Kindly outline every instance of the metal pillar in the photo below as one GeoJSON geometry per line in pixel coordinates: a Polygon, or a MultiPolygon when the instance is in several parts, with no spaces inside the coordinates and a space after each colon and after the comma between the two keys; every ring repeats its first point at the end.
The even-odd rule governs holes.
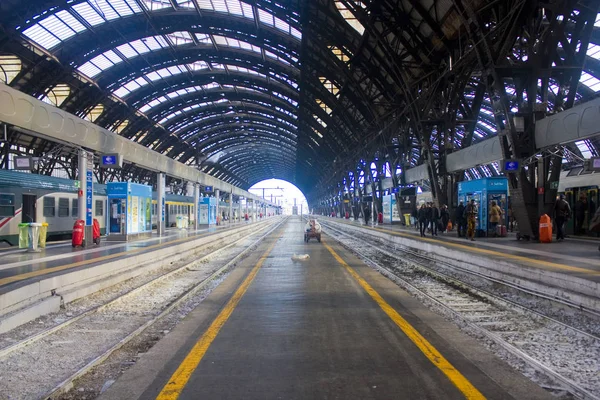
{"type": "Polygon", "coordinates": [[[194,205],[193,209],[194,215],[194,229],[197,230],[199,229],[199,204],[200,192],[200,188],[199,184],[195,184],[194,187],[194,205]]]}
{"type": "Polygon", "coordinates": [[[79,165],[80,195],[78,199],[79,213],[78,218],[85,221],[83,248],[93,244],[93,216],[92,212],[93,208],[93,183],[92,179],[93,175],[93,155],[84,150],[79,150],[79,165]]]}
{"type": "Polygon", "coordinates": [[[220,191],[219,189],[215,189],[215,195],[217,204],[216,208],[217,212],[217,216],[220,218],[221,222],[222,225],[225,222],[222,220],[222,216],[220,208],[220,191]]]}
{"type": "Polygon", "coordinates": [[[238,197],[238,216],[240,223],[242,220],[242,206],[241,199],[242,198],[238,197]]]}
{"type": "Polygon", "coordinates": [[[160,236],[165,233],[165,173],[158,173],[157,180],[157,234],[160,236]]]}
{"type": "Polygon", "coordinates": [[[231,191],[229,194],[229,219],[230,223],[233,223],[233,195],[231,191]]]}

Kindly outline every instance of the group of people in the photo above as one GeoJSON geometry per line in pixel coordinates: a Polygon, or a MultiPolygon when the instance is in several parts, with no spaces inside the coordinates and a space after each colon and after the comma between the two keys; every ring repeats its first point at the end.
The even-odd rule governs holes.
{"type": "Polygon", "coordinates": [[[450,218],[448,207],[444,205],[438,209],[433,202],[429,202],[431,203],[423,204],[417,212],[416,219],[418,221],[421,237],[426,236],[426,232],[430,232],[432,236],[437,236],[438,232],[446,232],[450,218]]]}

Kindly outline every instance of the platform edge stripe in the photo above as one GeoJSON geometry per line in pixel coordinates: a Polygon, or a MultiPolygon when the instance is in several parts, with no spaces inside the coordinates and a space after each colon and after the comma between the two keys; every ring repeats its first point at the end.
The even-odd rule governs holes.
{"type": "MultiPolygon", "coordinates": [[[[491,250],[468,246],[461,244],[427,238],[420,238],[420,240],[435,244],[444,246],[445,245],[469,251],[483,254],[508,258],[515,260],[538,265],[577,272],[594,275],[600,274],[596,271],[583,268],[548,261],[544,261],[517,255],[491,250]]],[[[380,228],[367,227],[367,229],[405,238],[416,240],[414,235],[401,232],[396,232],[380,228]]]]}
{"type": "MultiPolygon", "coordinates": [[[[49,268],[41,270],[37,270],[14,276],[0,279],[0,286],[2,286],[28,279],[63,271],[69,269],[101,262],[121,257],[133,255],[155,249],[176,244],[190,240],[189,236],[184,238],[178,239],[172,241],[159,243],[145,247],[99,257],[80,261],[73,263],[49,268]]],[[[207,232],[193,237],[191,240],[198,239],[207,236],[212,233],[207,232]]],[[[34,262],[37,260],[31,260],[34,262]]]]}
{"type": "Polygon", "coordinates": [[[241,299],[253,281],[266,259],[277,243],[277,238],[263,254],[250,273],[239,287],[223,309],[209,327],[185,358],[156,398],[156,400],[174,400],[178,398],[193,373],[201,361],[210,346],[235,309],[241,299]]]}
{"type": "Polygon", "coordinates": [[[323,243],[339,264],[341,264],[359,284],[373,299],[390,318],[433,364],[445,374],[448,378],[463,394],[467,399],[478,400],[482,400],[486,398],[473,386],[469,380],[465,377],[430,343],[392,307],[387,303],[371,285],[367,282],[349,265],[339,256],[332,247],[325,243],[323,243]]]}

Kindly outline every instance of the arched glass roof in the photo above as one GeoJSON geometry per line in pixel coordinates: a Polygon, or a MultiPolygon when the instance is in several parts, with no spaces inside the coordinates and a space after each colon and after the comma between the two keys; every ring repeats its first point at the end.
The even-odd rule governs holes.
{"type": "MultiPolygon", "coordinates": [[[[2,0],[0,66],[2,81],[82,117],[93,115],[94,122],[191,165],[211,154],[222,154],[222,162],[203,169],[245,186],[280,167],[283,178],[305,186],[325,181],[366,156],[360,152],[379,153],[378,146],[405,152],[408,166],[425,162],[424,141],[437,156],[449,146],[460,148],[496,135],[505,121],[499,116],[497,87],[482,84],[490,69],[481,65],[483,55],[507,50],[495,64],[502,78],[510,114],[522,113],[529,102],[550,115],[597,96],[600,91],[600,18],[594,15],[592,27],[578,19],[590,10],[575,1],[563,15],[565,35],[556,41],[554,57],[541,70],[551,71],[539,80],[534,100],[527,97],[535,82],[523,90],[522,78],[514,75],[515,70],[531,71],[532,48],[526,26],[509,27],[513,21],[499,3],[463,2],[480,19],[478,24],[465,24],[464,9],[442,0],[408,2],[397,0],[366,1],[338,0],[327,2],[292,0],[96,0],[2,0]],[[485,31],[481,36],[491,38],[487,52],[465,43],[477,26],[485,31]],[[580,61],[568,53],[588,43],[580,61]],[[236,164],[236,160],[253,160],[251,168],[236,164]],[[495,48],[508,34],[514,35],[500,48],[495,48]],[[589,38],[575,39],[584,30],[589,38]],[[278,166],[257,165],[259,160],[278,166]],[[569,74],[577,74],[572,85],[569,74]]],[[[600,145],[595,138],[571,144],[572,151],[585,157],[599,153],[600,145]]],[[[473,176],[488,176],[499,171],[492,163],[469,172],[473,176]]],[[[553,10],[543,9],[538,19],[551,18],[553,10]]]]}

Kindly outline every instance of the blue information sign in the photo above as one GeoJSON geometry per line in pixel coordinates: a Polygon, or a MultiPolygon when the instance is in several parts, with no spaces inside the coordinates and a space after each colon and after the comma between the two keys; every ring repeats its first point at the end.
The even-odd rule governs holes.
{"type": "Polygon", "coordinates": [[[117,157],[113,155],[103,155],[102,158],[102,164],[108,166],[112,166],[117,164],[117,157]]]}
{"type": "Polygon", "coordinates": [[[93,184],[92,179],[93,175],[93,171],[88,169],[86,173],[86,225],[91,226],[92,224],[92,213],[93,191],[93,184]]]}
{"type": "Polygon", "coordinates": [[[205,192],[211,192],[213,191],[213,187],[211,186],[205,186],[205,192]]]}
{"type": "Polygon", "coordinates": [[[391,193],[399,193],[399,188],[392,188],[391,191],[391,193]]]}
{"type": "Polygon", "coordinates": [[[507,172],[516,172],[518,171],[520,166],[518,161],[514,160],[505,160],[504,163],[504,171],[507,172]]]}

